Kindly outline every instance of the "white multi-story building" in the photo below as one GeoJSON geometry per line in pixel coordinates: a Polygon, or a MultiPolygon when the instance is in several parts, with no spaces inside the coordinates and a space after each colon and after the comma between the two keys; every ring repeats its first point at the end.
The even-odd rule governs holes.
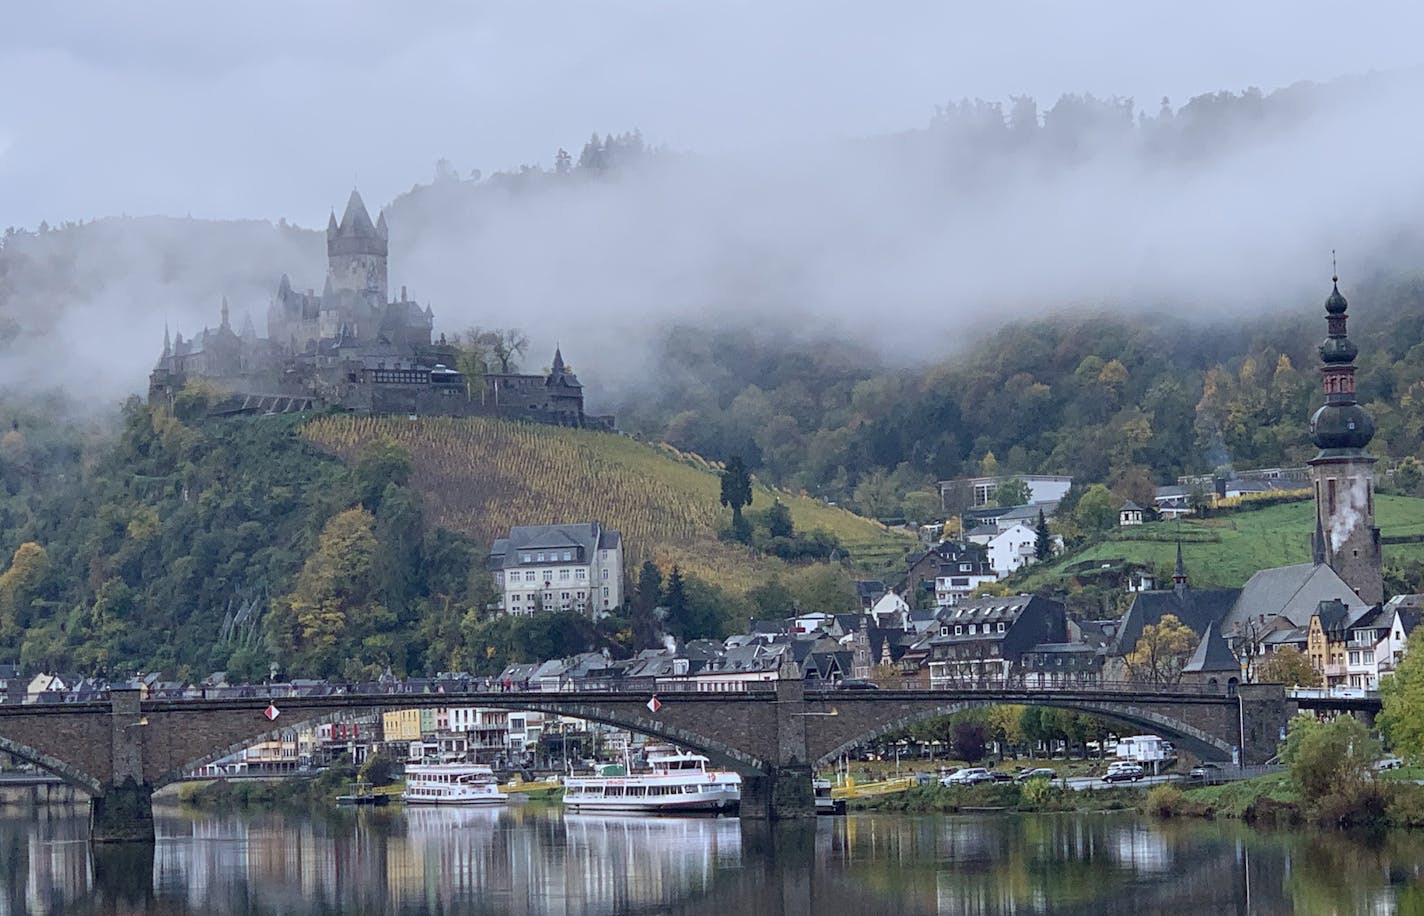
{"type": "Polygon", "coordinates": [[[500,597],[499,611],[508,614],[529,616],[539,611],[581,611],[597,615],[609,613],[623,603],[623,556],[620,533],[593,522],[580,524],[524,526],[512,528],[509,537],[496,540],[490,555],[490,565],[500,597]]]}
{"type": "Polygon", "coordinates": [[[1035,529],[1023,524],[1017,524],[989,540],[987,546],[989,565],[1000,577],[1007,576],[1019,569],[1034,562],[1036,557],[1037,534],[1035,529]]]}

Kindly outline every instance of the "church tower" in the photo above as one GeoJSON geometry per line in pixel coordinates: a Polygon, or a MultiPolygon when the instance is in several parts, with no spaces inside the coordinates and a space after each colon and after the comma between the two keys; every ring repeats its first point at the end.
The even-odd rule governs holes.
{"type": "Polygon", "coordinates": [[[383,213],[378,224],[373,224],[359,193],[353,189],[339,225],[333,213],[328,224],[327,237],[329,268],[326,288],[339,293],[352,292],[383,306],[387,300],[387,276],[388,236],[383,213]]]}
{"type": "Polygon", "coordinates": [[[1310,421],[1311,438],[1320,451],[1309,463],[1314,485],[1317,535],[1313,553],[1327,564],[1365,601],[1376,605],[1383,600],[1382,563],[1380,533],[1373,520],[1373,465],[1377,459],[1365,450],[1375,431],[1371,417],[1357,404],[1354,361],[1358,351],[1346,334],[1347,304],[1334,277],[1334,288],[1326,303],[1328,337],[1320,347],[1325,404],[1316,411],[1310,421]]]}

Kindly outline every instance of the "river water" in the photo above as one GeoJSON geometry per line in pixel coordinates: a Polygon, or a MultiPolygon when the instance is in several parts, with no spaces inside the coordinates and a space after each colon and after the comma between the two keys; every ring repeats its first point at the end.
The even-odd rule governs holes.
{"type": "Polygon", "coordinates": [[[1285,914],[1424,913],[1424,835],[1394,834],[1370,840],[1316,832],[1261,832],[1234,823],[1157,822],[1126,814],[924,816],[863,814],[793,825],[740,825],[736,819],[665,819],[568,815],[546,805],[515,805],[502,809],[337,810],[315,814],[159,812],[159,840],[153,849],[90,850],[83,812],[43,810],[0,815],[0,916],[11,914],[457,914],[714,914],[718,916],[912,914],[1285,914]]]}

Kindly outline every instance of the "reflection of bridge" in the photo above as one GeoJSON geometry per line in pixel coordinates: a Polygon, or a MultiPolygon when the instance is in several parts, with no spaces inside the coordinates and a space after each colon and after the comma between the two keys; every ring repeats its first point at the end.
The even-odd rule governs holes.
{"type": "Polygon", "coordinates": [[[470,706],[537,711],[609,724],[694,749],[743,775],[742,817],[762,818],[796,817],[813,813],[810,770],[865,742],[929,718],[1004,703],[1060,707],[1099,715],[1167,737],[1203,759],[1227,760],[1238,746],[1244,763],[1261,763],[1275,753],[1279,733],[1297,707],[1277,685],[1244,685],[1234,695],[1181,688],[1153,688],[1106,685],[1044,690],[1007,686],[954,689],[849,691],[807,690],[802,680],[790,677],[737,690],[686,692],[611,682],[592,687],[554,692],[472,692],[419,694],[339,694],[320,697],[142,700],[138,690],[114,689],[108,700],[56,705],[0,706],[0,749],[32,762],[91,793],[94,840],[152,840],[151,793],[196,768],[298,723],[338,718],[355,712],[404,708],[470,706]],[[263,714],[270,702],[280,707],[280,729],[263,714]]]}

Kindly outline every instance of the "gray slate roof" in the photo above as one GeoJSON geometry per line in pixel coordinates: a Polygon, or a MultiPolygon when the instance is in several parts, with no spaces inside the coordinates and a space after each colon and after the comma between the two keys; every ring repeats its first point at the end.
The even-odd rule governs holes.
{"type": "Polygon", "coordinates": [[[490,569],[512,568],[520,565],[520,551],[580,548],[583,552],[580,561],[585,563],[592,559],[594,551],[602,549],[616,549],[622,543],[619,531],[605,528],[598,521],[588,523],[574,524],[519,526],[511,528],[509,537],[495,540],[490,553],[490,569]]]}
{"type": "Polygon", "coordinates": [[[1240,672],[1240,662],[1232,651],[1228,641],[1218,630],[1214,623],[1209,625],[1194,654],[1182,670],[1189,673],[1240,672]]]}
{"type": "Polygon", "coordinates": [[[1149,591],[1138,593],[1128,611],[1122,619],[1115,635],[1115,654],[1126,654],[1134,649],[1146,625],[1159,623],[1164,616],[1170,614],[1198,634],[1204,634],[1210,624],[1219,624],[1227,617],[1241,593],[1241,589],[1204,589],[1184,588],[1178,589],[1149,591]]]}
{"type": "Polygon", "coordinates": [[[1339,598],[1346,606],[1351,621],[1370,608],[1327,564],[1299,564],[1260,570],[1247,581],[1223,625],[1223,630],[1230,631],[1233,626],[1259,615],[1268,620],[1275,615],[1286,617],[1293,626],[1306,627],[1322,601],[1339,598]]]}

